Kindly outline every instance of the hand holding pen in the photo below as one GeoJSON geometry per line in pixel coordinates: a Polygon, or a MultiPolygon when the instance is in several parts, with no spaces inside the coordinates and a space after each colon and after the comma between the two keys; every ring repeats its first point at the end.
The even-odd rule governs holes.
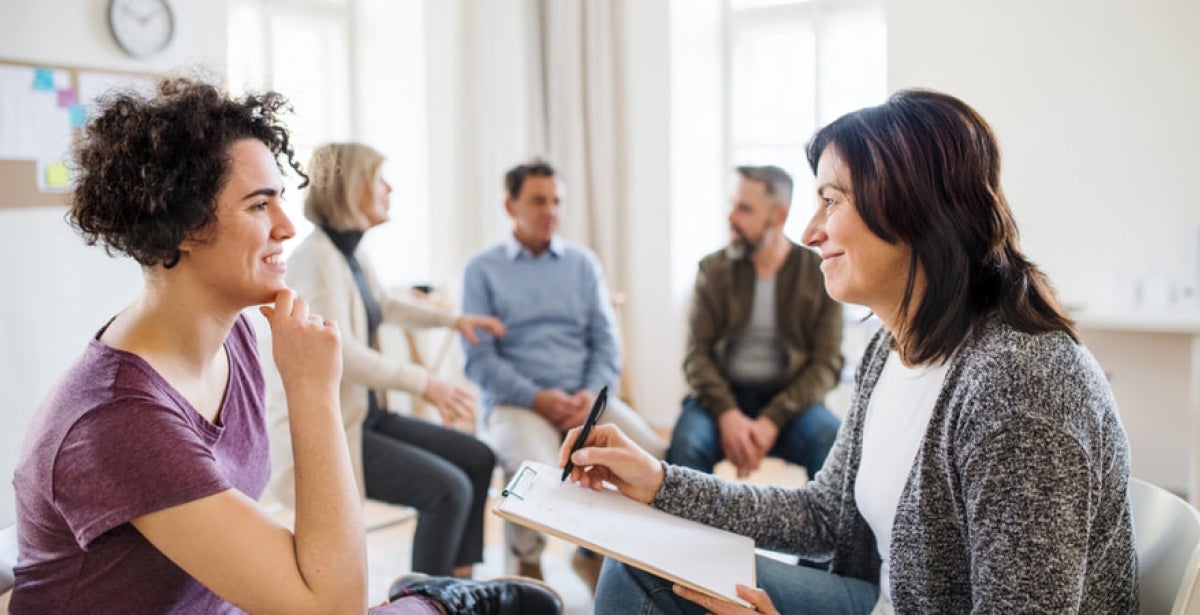
{"type": "MultiPolygon", "coordinates": [[[[596,398],[582,426],[578,437],[571,451],[571,454],[578,450],[586,441],[589,434],[596,424],[607,405],[607,393],[608,387],[604,385],[596,398]]],[[[561,480],[565,481],[570,474],[574,466],[570,453],[567,458],[561,480]]]]}
{"type": "Polygon", "coordinates": [[[569,431],[560,450],[560,465],[571,462],[570,478],[586,487],[597,490],[602,489],[605,481],[614,486],[623,494],[630,498],[647,504],[651,502],[662,486],[665,476],[664,465],[656,458],[633,442],[614,424],[597,425],[586,438],[580,438],[583,427],[578,427],[569,431]],[[584,442],[581,447],[574,446],[578,442],[584,442]]]}

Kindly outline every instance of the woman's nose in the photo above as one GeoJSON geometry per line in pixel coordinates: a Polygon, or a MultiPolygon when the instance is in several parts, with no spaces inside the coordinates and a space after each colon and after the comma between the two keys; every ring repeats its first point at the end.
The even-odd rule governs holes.
{"type": "Polygon", "coordinates": [[[281,206],[278,210],[274,226],[274,231],[277,236],[285,240],[294,237],[295,233],[295,229],[293,224],[286,212],[285,213],[281,206]]]}
{"type": "Polygon", "coordinates": [[[822,214],[819,210],[813,215],[801,236],[801,242],[808,247],[817,247],[825,239],[824,228],[824,222],[822,214]]]}

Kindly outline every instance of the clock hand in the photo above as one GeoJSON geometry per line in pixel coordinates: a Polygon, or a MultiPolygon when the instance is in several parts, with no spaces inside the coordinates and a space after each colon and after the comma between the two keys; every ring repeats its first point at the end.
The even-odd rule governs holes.
{"type": "Polygon", "coordinates": [[[156,10],[152,9],[149,13],[141,15],[138,20],[140,25],[144,26],[159,16],[161,14],[156,10]]]}
{"type": "Polygon", "coordinates": [[[142,23],[142,18],[141,14],[135,11],[128,5],[122,4],[120,7],[122,13],[131,16],[136,22],[137,20],[139,24],[142,23]]]}

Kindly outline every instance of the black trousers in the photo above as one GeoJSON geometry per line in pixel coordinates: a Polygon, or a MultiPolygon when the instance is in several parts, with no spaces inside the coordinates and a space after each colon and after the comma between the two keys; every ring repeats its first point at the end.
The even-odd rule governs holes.
{"type": "Polygon", "coordinates": [[[396,414],[372,413],[364,424],[363,443],[363,460],[367,498],[416,508],[419,513],[413,547],[412,570],[433,575],[450,575],[454,567],[471,565],[483,561],[483,518],[488,490],[496,460],[490,448],[472,436],[424,421],[396,414]]]}

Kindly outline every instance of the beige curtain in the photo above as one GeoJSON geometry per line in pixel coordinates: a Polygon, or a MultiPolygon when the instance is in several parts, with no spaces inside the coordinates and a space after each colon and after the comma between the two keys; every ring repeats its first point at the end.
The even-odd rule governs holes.
{"type": "Polygon", "coordinates": [[[619,196],[626,193],[621,170],[623,135],[620,113],[619,14],[623,2],[607,0],[535,0],[531,6],[537,35],[530,43],[535,63],[531,74],[531,143],[560,169],[566,183],[565,213],[561,231],[564,236],[593,248],[604,264],[611,288],[620,291],[624,280],[619,232],[625,205],[619,196]]]}
{"type": "Polygon", "coordinates": [[[501,238],[511,226],[502,208],[502,175],[510,166],[538,155],[554,164],[565,180],[566,196],[561,235],[595,250],[604,265],[611,288],[620,291],[628,280],[622,266],[621,225],[626,205],[621,198],[627,191],[623,170],[622,77],[620,23],[625,0],[440,0],[428,3],[428,31],[449,33],[430,41],[430,186],[435,205],[430,214],[436,245],[445,250],[433,257],[442,279],[457,278],[466,259],[477,250],[501,238]]]}
{"type": "MultiPolygon", "coordinates": [[[[611,290],[629,294],[624,313],[625,360],[641,411],[660,409],[656,424],[670,425],[683,388],[678,352],[683,346],[683,324],[674,299],[666,298],[672,288],[668,177],[669,73],[668,13],[666,0],[426,0],[428,40],[430,221],[432,234],[434,279],[451,284],[461,282],[463,268],[470,255],[508,235],[512,225],[503,210],[502,173],[516,163],[538,154],[554,162],[564,176],[567,191],[562,236],[593,248],[602,260],[611,290]]],[[[393,193],[393,203],[402,203],[402,196],[393,193]]]]}

